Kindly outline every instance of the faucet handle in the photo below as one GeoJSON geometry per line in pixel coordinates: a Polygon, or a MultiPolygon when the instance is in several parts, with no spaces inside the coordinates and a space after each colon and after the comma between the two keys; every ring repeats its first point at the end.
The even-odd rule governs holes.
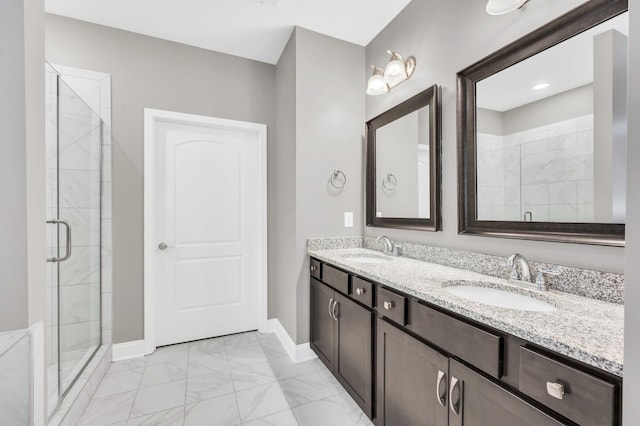
{"type": "Polygon", "coordinates": [[[549,286],[545,276],[548,275],[552,275],[557,276],[561,273],[554,267],[550,268],[544,268],[539,270],[536,279],[536,284],[539,290],[548,290],[549,286]]]}
{"type": "Polygon", "coordinates": [[[401,254],[402,246],[402,244],[398,242],[397,242],[393,244],[393,255],[398,256],[401,254]]]}

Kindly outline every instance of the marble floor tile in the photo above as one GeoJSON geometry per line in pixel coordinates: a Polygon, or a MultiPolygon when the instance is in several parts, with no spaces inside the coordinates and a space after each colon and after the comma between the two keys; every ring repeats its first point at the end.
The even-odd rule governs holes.
{"type": "Polygon", "coordinates": [[[242,421],[246,422],[260,418],[290,408],[280,386],[276,381],[272,383],[258,386],[237,392],[236,395],[242,421]]]}
{"type": "Polygon", "coordinates": [[[295,407],[332,396],[332,391],[326,385],[318,373],[313,372],[285,379],[279,382],[283,391],[291,407],[295,407]]]}
{"type": "Polygon", "coordinates": [[[140,389],[137,394],[130,415],[132,417],[138,417],[160,411],[185,405],[186,380],[140,389]]]}
{"type": "Polygon", "coordinates": [[[220,352],[196,358],[194,359],[189,359],[188,366],[188,377],[193,377],[195,376],[209,374],[230,369],[230,367],[226,352],[220,352]]]}
{"type": "Polygon", "coordinates": [[[168,346],[157,348],[155,352],[148,357],[148,365],[153,365],[162,364],[168,362],[175,361],[187,358],[188,356],[189,343],[168,346]]]}
{"type": "Polygon", "coordinates": [[[186,379],[187,375],[187,366],[188,360],[185,358],[165,363],[146,366],[140,387],[144,388],[186,379]]]}
{"type": "Polygon", "coordinates": [[[87,408],[81,417],[79,423],[80,426],[98,426],[107,425],[121,421],[127,420],[136,394],[134,391],[107,396],[103,398],[92,399],[87,408]]]}
{"type": "Polygon", "coordinates": [[[221,397],[210,399],[187,405],[185,409],[185,417],[184,422],[185,426],[235,426],[241,424],[238,408],[235,395],[230,394],[221,397]]]}
{"type": "Polygon", "coordinates": [[[186,403],[188,404],[202,400],[209,399],[234,392],[234,388],[231,373],[229,370],[223,370],[215,373],[197,376],[188,378],[187,383],[186,403]]]}
{"type": "Polygon", "coordinates": [[[293,411],[300,426],[324,426],[329,425],[352,426],[356,426],[356,423],[351,419],[342,406],[334,396],[329,398],[293,408],[293,411]]]}
{"type": "Polygon", "coordinates": [[[108,374],[113,373],[117,373],[127,371],[131,371],[142,374],[147,364],[148,357],[139,357],[141,358],[136,358],[122,361],[112,362],[107,373],[108,374]]]}
{"type": "Polygon", "coordinates": [[[169,410],[163,411],[140,417],[129,419],[126,424],[126,426],[183,426],[184,422],[184,406],[180,406],[169,410]]]}
{"type": "Polygon", "coordinates": [[[142,380],[142,374],[134,371],[125,371],[113,373],[110,370],[104,377],[95,394],[95,398],[100,398],[106,396],[129,391],[137,390],[142,380]]]}
{"type": "Polygon", "coordinates": [[[243,424],[243,426],[298,426],[298,423],[292,411],[290,410],[286,410],[277,413],[254,420],[243,424]]]}
{"type": "Polygon", "coordinates": [[[243,348],[249,346],[255,346],[261,344],[255,332],[249,332],[247,333],[243,333],[224,336],[224,341],[228,351],[243,348]]]}
{"type": "Polygon", "coordinates": [[[231,367],[231,374],[235,391],[237,391],[276,381],[277,380],[269,363],[265,361],[238,367],[231,367]]]}
{"type": "Polygon", "coordinates": [[[263,362],[267,362],[268,360],[263,350],[261,345],[257,344],[258,345],[247,346],[237,349],[227,350],[229,362],[232,367],[236,367],[256,363],[263,362]]]}
{"type": "Polygon", "coordinates": [[[159,348],[152,356],[112,363],[82,419],[80,425],[103,426],[181,425],[260,426],[372,426],[371,422],[326,367],[318,359],[296,364],[293,363],[275,335],[251,333],[234,335],[159,348]]]}
{"type": "Polygon", "coordinates": [[[226,351],[225,339],[221,337],[217,338],[197,341],[189,343],[189,357],[190,359],[202,356],[210,355],[218,352],[222,352],[226,351]]]}

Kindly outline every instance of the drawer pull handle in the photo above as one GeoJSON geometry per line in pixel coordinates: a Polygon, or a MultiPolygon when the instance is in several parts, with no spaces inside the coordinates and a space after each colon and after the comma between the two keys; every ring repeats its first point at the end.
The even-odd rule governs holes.
{"type": "Polygon", "coordinates": [[[311,272],[315,272],[318,269],[317,266],[313,265],[311,265],[310,270],[311,272]]]}
{"type": "Polygon", "coordinates": [[[383,306],[385,310],[391,310],[395,305],[393,301],[384,301],[383,306]]]}
{"type": "Polygon", "coordinates": [[[454,414],[459,415],[460,413],[460,403],[462,396],[462,392],[459,392],[458,401],[454,404],[453,398],[453,394],[456,387],[458,387],[459,380],[453,376],[451,376],[451,383],[449,393],[449,401],[450,407],[454,414]]]}
{"type": "Polygon", "coordinates": [[[437,380],[436,391],[437,396],[437,400],[440,405],[441,406],[446,408],[446,393],[447,395],[446,388],[443,394],[440,389],[442,381],[446,382],[446,373],[440,370],[438,370],[437,380]]]}
{"type": "Polygon", "coordinates": [[[565,392],[564,391],[564,387],[563,385],[558,383],[546,382],[547,393],[554,398],[562,400],[565,392]]]}
{"type": "Polygon", "coordinates": [[[333,303],[333,306],[331,310],[332,316],[335,321],[338,321],[338,315],[336,312],[336,308],[338,304],[338,302],[336,299],[333,303]]]}
{"type": "Polygon", "coordinates": [[[360,296],[366,293],[366,289],[362,288],[357,288],[356,290],[356,294],[360,296]]]}

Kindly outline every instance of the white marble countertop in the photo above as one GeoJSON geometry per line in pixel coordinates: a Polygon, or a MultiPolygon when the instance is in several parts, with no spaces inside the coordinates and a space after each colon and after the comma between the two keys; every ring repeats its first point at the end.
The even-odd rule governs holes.
{"type": "Polygon", "coordinates": [[[390,261],[377,264],[362,263],[348,258],[357,254],[384,256],[381,252],[360,248],[308,250],[310,256],[353,272],[359,275],[505,332],[619,376],[623,376],[623,332],[624,306],[551,290],[546,292],[527,289],[511,284],[506,280],[465,270],[403,257],[390,257],[390,261]],[[444,289],[451,281],[471,281],[484,286],[505,289],[543,300],[557,308],[554,312],[532,312],[501,308],[467,300],[453,295],[444,289]]]}

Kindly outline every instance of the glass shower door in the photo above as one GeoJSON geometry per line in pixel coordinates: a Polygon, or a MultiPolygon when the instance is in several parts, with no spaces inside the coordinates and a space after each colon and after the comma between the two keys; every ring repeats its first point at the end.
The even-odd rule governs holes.
{"type": "Polygon", "coordinates": [[[59,400],[63,398],[101,344],[101,169],[102,159],[101,144],[102,123],[99,116],[56,75],[57,93],[56,108],[55,145],[48,143],[48,182],[51,192],[49,197],[48,216],[49,228],[53,229],[50,243],[52,255],[50,259],[52,288],[57,294],[51,296],[50,305],[52,311],[51,350],[57,349],[57,357],[52,353],[51,359],[57,363],[57,383],[59,400]],[[55,149],[55,155],[49,152],[55,149]]]}

